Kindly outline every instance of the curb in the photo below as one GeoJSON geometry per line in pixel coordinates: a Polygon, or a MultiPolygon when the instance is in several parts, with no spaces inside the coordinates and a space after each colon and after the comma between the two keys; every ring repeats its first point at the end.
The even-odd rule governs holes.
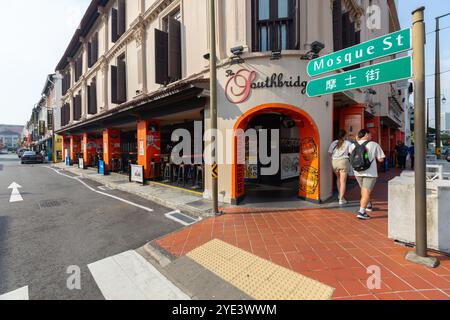
{"type": "Polygon", "coordinates": [[[111,188],[132,194],[151,201],[155,203],[173,210],[179,210],[183,212],[191,215],[198,218],[208,218],[212,217],[210,211],[206,212],[202,210],[198,210],[188,204],[175,204],[172,202],[164,200],[158,197],[152,196],[150,194],[142,192],[137,192],[126,188],[121,185],[102,180],[101,178],[94,175],[88,175],[82,172],[80,174],[76,168],[66,167],[55,167],[78,175],[83,178],[94,181],[100,183],[105,186],[111,188]]]}

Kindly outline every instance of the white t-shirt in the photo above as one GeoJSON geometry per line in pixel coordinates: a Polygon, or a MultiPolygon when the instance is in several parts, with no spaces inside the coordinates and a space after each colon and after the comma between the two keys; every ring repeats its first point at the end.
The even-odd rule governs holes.
{"type": "MultiPolygon", "coordinates": [[[[371,167],[367,170],[362,172],[354,172],[356,177],[363,177],[378,178],[378,159],[382,159],[386,158],[384,152],[379,144],[375,142],[372,141],[368,143],[367,148],[369,156],[369,161],[373,162],[372,163],[371,167]]],[[[351,154],[355,149],[355,145],[353,144],[352,144],[349,149],[351,154]]],[[[361,145],[365,143],[366,141],[367,140],[362,140],[358,142],[361,145]]]]}
{"type": "Polygon", "coordinates": [[[329,154],[331,154],[333,160],[349,159],[349,153],[350,153],[349,149],[352,144],[348,141],[344,141],[343,145],[338,150],[337,146],[339,142],[339,140],[335,140],[331,145],[329,150],[329,154]]]}

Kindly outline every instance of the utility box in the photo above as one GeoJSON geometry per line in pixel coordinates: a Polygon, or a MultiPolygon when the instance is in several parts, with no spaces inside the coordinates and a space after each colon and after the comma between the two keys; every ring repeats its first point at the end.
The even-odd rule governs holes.
{"type": "MultiPolygon", "coordinates": [[[[388,220],[389,238],[398,241],[409,244],[415,244],[415,187],[414,172],[408,172],[401,176],[394,179],[389,182],[389,197],[388,210],[389,216],[388,220]]],[[[435,180],[427,183],[427,219],[428,241],[428,248],[450,254],[450,180],[435,180]]]]}

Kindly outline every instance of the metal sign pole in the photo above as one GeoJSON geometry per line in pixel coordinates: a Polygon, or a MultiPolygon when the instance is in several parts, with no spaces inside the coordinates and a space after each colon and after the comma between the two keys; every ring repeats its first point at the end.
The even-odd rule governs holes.
{"type": "Polygon", "coordinates": [[[406,257],[407,260],[433,268],[437,267],[439,264],[438,260],[427,256],[427,201],[426,196],[427,192],[426,187],[426,139],[425,124],[426,120],[425,113],[425,32],[424,13],[425,7],[421,7],[413,11],[413,56],[414,88],[415,118],[415,136],[416,144],[415,167],[415,203],[416,225],[416,252],[409,252],[406,257]]]}
{"type": "MultiPolygon", "coordinates": [[[[213,132],[217,131],[217,121],[218,123],[217,114],[217,79],[216,48],[216,21],[215,16],[216,12],[215,7],[215,0],[209,0],[210,10],[210,104],[211,124],[211,128],[213,132]]],[[[212,172],[213,170],[212,179],[212,187],[213,209],[213,214],[219,215],[218,192],[218,176],[214,174],[217,170],[217,155],[218,151],[217,149],[218,145],[216,137],[212,143],[212,172]]]]}

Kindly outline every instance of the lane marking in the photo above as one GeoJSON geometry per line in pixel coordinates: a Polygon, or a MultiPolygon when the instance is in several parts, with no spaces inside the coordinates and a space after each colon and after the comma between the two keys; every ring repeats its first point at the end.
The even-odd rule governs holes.
{"type": "Polygon", "coordinates": [[[171,220],[181,224],[185,226],[189,226],[194,224],[200,221],[193,218],[184,214],[179,210],[175,210],[177,211],[168,212],[170,213],[165,214],[165,217],[171,220]],[[173,216],[175,214],[180,215],[185,217],[189,219],[189,220],[193,220],[195,222],[189,223],[188,223],[184,221],[173,216]]]}
{"type": "Polygon", "coordinates": [[[72,177],[64,174],[55,169],[50,167],[45,167],[54,171],[58,174],[67,178],[78,181],[90,190],[98,194],[100,194],[109,197],[127,204],[149,212],[154,212],[154,210],[152,209],[138,204],[119,197],[103,192],[99,191],[94,188],[93,188],[86,183],[80,179],[80,176],[72,177]]]}
{"type": "Polygon", "coordinates": [[[98,186],[98,190],[99,189],[103,191],[107,191],[108,190],[113,191],[114,189],[110,187],[106,186],[98,186]]]}
{"type": "Polygon", "coordinates": [[[190,300],[190,297],[184,293],[163,275],[152,265],[140,255],[134,251],[128,251],[124,253],[87,265],[96,283],[106,300],[190,300]]]}
{"type": "Polygon", "coordinates": [[[22,186],[21,186],[15,182],[13,182],[8,188],[8,189],[12,189],[12,192],[10,198],[10,203],[20,202],[24,200],[23,199],[18,189],[22,188],[22,186]]]}
{"type": "Polygon", "coordinates": [[[29,300],[29,291],[28,286],[26,286],[21,288],[2,295],[0,295],[0,301],[18,301],[29,300]]]}

